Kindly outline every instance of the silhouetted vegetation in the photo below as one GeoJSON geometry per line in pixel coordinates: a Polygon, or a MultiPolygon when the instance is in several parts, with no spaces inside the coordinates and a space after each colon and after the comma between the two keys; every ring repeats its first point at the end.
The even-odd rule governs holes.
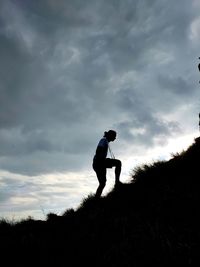
{"type": "Polygon", "coordinates": [[[54,214],[48,214],[46,221],[37,221],[30,218],[16,223],[11,223],[2,219],[0,223],[0,240],[1,261],[18,266],[85,266],[108,266],[112,267],[147,266],[185,266],[199,263],[200,241],[200,220],[198,215],[199,211],[200,189],[199,161],[200,157],[200,142],[199,137],[187,150],[173,156],[171,160],[157,162],[137,168],[133,171],[130,183],[116,188],[105,197],[96,200],[92,194],[84,199],[77,210],[72,209],[68,210],[61,216],[54,214]]]}

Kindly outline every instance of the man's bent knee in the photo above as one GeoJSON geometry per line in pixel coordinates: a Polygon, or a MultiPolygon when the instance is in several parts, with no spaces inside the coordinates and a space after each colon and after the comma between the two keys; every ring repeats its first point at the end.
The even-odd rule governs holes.
{"type": "Polygon", "coordinates": [[[119,167],[117,168],[121,167],[122,164],[120,160],[117,159],[115,165],[116,163],[116,167],[119,167]]]}

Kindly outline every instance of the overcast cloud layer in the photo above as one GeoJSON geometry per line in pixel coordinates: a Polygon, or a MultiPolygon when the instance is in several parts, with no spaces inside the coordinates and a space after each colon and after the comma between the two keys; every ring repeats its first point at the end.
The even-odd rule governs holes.
{"type": "MultiPolygon", "coordinates": [[[[0,168],[2,172],[0,183],[8,189],[1,192],[2,210],[6,210],[5,205],[15,205],[9,201],[16,196],[16,190],[11,190],[17,183],[29,188],[22,192],[35,192],[38,199],[44,193],[41,188],[45,188],[47,196],[72,196],[68,188],[78,182],[70,175],[64,185],[58,182],[58,188],[66,188],[66,192],[47,190],[47,183],[39,186],[36,177],[30,181],[38,188],[36,192],[29,183],[31,178],[43,175],[49,178],[52,173],[68,174],[79,174],[91,171],[91,161],[98,141],[104,131],[113,128],[119,133],[115,146],[115,151],[120,158],[138,155],[153,150],[158,146],[168,145],[168,140],[196,132],[198,128],[197,116],[199,111],[199,82],[198,64],[200,36],[200,2],[196,0],[110,0],[106,1],[88,0],[45,0],[41,1],[25,0],[1,0],[0,5],[0,146],[0,168]]],[[[80,182],[75,191],[81,192],[80,182]]],[[[27,209],[31,210],[32,201],[27,209]]]]}

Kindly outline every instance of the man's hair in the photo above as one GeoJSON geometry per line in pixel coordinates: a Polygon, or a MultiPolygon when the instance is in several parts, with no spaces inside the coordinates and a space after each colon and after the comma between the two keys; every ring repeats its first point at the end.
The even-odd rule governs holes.
{"type": "Polygon", "coordinates": [[[109,132],[105,131],[104,133],[104,137],[112,136],[116,136],[117,132],[116,134],[116,131],[112,130],[107,131],[109,132]]]}

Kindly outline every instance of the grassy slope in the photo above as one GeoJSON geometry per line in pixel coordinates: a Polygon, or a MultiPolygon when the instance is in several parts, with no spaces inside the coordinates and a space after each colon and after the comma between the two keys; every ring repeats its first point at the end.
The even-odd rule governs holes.
{"type": "Polygon", "coordinates": [[[198,140],[179,155],[175,155],[169,162],[157,162],[151,165],[145,165],[134,171],[132,182],[121,186],[99,200],[95,200],[93,196],[88,196],[76,211],[68,209],[61,217],[50,213],[46,221],[37,221],[29,219],[13,224],[4,221],[0,222],[0,237],[2,261],[5,257],[6,263],[13,263],[17,266],[43,265],[68,266],[141,266],[147,265],[168,266],[173,264],[180,265],[189,265],[199,261],[200,243],[199,199],[200,183],[199,167],[200,149],[200,141],[198,140]]]}

